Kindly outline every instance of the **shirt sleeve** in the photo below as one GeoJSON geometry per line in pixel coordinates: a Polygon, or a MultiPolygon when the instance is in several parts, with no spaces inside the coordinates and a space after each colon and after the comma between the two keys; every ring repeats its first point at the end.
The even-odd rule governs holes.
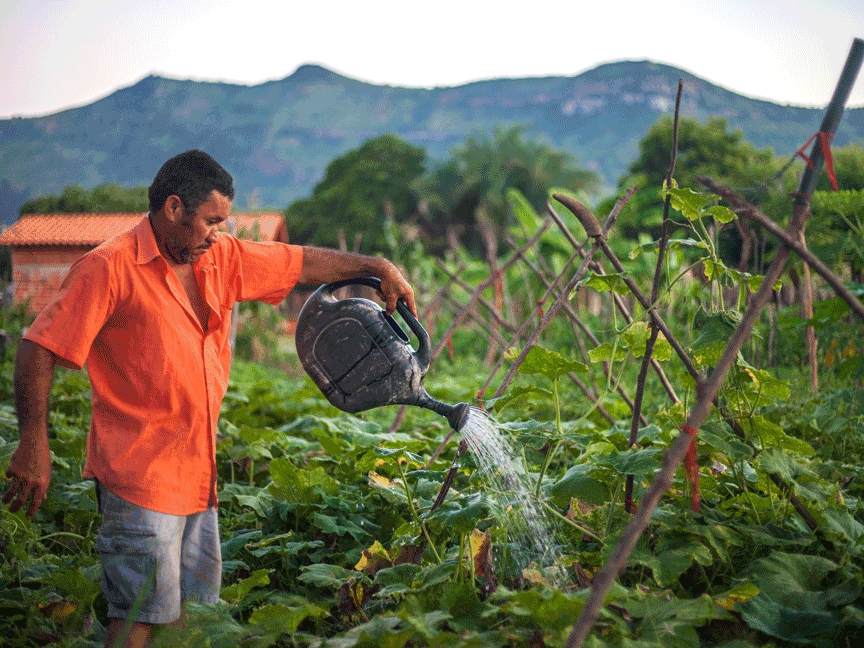
{"type": "Polygon", "coordinates": [[[258,242],[233,239],[236,254],[234,282],[236,301],[248,301],[253,300],[262,301],[275,305],[280,303],[296,285],[302,269],[303,259],[303,247],[275,242],[258,242]]]}
{"type": "Polygon", "coordinates": [[[58,356],[59,365],[81,370],[89,354],[92,343],[113,311],[116,301],[116,289],[107,259],[91,253],[80,258],[71,267],[54,299],[37,317],[23,337],[42,346],[58,356]]]}

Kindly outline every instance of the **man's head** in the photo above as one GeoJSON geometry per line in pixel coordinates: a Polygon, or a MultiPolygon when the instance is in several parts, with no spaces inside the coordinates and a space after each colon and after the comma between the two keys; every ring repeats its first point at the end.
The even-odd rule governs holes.
{"type": "Polygon", "coordinates": [[[205,152],[198,150],[189,150],[166,161],[157,173],[148,191],[150,214],[156,214],[163,206],[168,197],[172,195],[178,195],[188,213],[194,213],[197,208],[210,197],[211,191],[216,191],[230,200],[234,199],[233,177],[218,162],[205,152]]]}
{"type": "Polygon", "coordinates": [[[230,174],[208,154],[197,150],[189,150],[168,160],[160,169],[148,191],[151,219],[156,237],[161,250],[168,260],[176,264],[192,263],[214,243],[218,225],[228,217],[234,196],[233,180],[230,174]]]}

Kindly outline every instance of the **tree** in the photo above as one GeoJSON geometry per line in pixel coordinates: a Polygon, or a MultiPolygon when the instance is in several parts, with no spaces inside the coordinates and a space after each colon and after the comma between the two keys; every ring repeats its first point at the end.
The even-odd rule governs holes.
{"type": "Polygon", "coordinates": [[[60,195],[41,196],[27,201],[21,206],[21,214],[50,213],[109,213],[146,212],[148,208],[147,186],[142,185],[130,188],[126,188],[116,183],[98,185],[89,190],[77,185],[71,185],[64,188],[60,195]]]}
{"type": "Polygon", "coordinates": [[[444,236],[451,242],[464,231],[469,235],[468,246],[475,249],[489,246],[488,238],[513,222],[505,196],[505,189],[518,189],[536,209],[542,210],[550,188],[559,186],[578,191],[595,192],[600,184],[596,173],[578,167],[572,157],[536,139],[525,140],[523,126],[496,129],[492,136],[482,134],[467,138],[463,146],[454,149],[451,157],[420,182],[419,189],[425,205],[424,226],[437,238],[444,236]]]}
{"type": "Polygon", "coordinates": [[[366,252],[386,249],[384,234],[387,217],[401,223],[417,211],[418,198],[411,184],[424,172],[425,150],[409,144],[391,133],[367,141],[361,146],[332,161],[327,167],[324,179],[315,187],[311,196],[294,202],[285,212],[287,225],[292,241],[332,246],[347,242],[349,246],[356,240],[366,252]]]}
{"type": "MultiPolygon", "coordinates": [[[[679,120],[678,153],[674,179],[679,186],[700,190],[693,176],[704,175],[737,189],[770,215],[781,206],[788,210],[788,192],[793,188],[794,174],[789,172],[777,180],[766,184],[782,167],[785,160],[776,157],[770,148],[758,149],[745,139],[740,130],[730,130],[725,118],[709,118],[704,125],[692,117],[684,117],[679,120]]],[[[664,199],[662,188],[668,170],[673,134],[673,118],[665,115],[650,128],[639,145],[640,154],[629,167],[629,173],[618,182],[621,190],[638,183],[640,190],[618,217],[617,228],[626,237],[636,239],[644,233],[656,239],[659,235],[664,199]]],[[[754,248],[753,232],[745,222],[727,226],[718,238],[721,254],[728,263],[744,268],[749,266],[754,248]]],[[[602,213],[608,213],[615,199],[610,199],[599,208],[602,213]]]]}
{"type": "MultiPolygon", "coordinates": [[[[774,153],[770,148],[757,149],[743,138],[743,134],[739,129],[729,131],[726,119],[710,117],[704,125],[694,118],[684,117],[679,120],[678,156],[675,176],[680,186],[694,186],[693,175],[707,175],[732,186],[744,187],[766,180],[765,172],[773,169],[774,153]]],[[[662,187],[668,169],[673,130],[673,117],[665,116],[651,127],[639,145],[640,155],[629,167],[630,175],[643,177],[646,188],[662,187]]]]}

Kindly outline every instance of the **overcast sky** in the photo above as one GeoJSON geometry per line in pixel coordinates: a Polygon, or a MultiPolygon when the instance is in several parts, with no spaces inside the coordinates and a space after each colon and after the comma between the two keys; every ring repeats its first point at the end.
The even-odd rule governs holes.
{"type": "MultiPolygon", "coordinates": [[[[605,62],[633,59],[669,63],[741,94],[794,105],[824,106],[828,101],[854,37],[864,38],[864,0],[710,0],[659,2],[619,0],[432,0],[425,2],[378,0],[241,0],[0,0],[0,117],[40,115],[91,102],[152,73],[172,77],[254,84],[290,75],[300,64],[314,62],[355,78],[381,84],[416,86],[455,85],[486,78],[577,74],[605,62]]],[[[864,105],[864,80],[858,79],[850,105],[864,105]]]]}

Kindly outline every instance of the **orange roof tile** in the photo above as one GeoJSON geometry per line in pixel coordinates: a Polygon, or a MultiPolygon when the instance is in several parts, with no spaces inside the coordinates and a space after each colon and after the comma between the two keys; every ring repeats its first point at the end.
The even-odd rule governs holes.
{"type": "Polygon", "coordinates": [[[98,245],[112,237],[134,227],[142,218],[143,214],[128,213],[118,214],[44,214],[22,215],[19,220],[0,235],[0,245],[15,246],[57,245],[78,246],[98,245]]]}
{"type": "MultiPolygon", "coordinates": [[[[276,241],[287,242],[287,238],[280,238],[280,230],[284,230],[284,220],[281,213],[258,213],[256,214],[232,214],[230,220],[234,221],[235,226],[234,233],[238,238],[255,239],[262,241],[276,241]]],[[[220,229],[227,230],[227,226],[224,224],[220,229]]]]}
{"type": "MultiPolygon", "coordinates": [[[[96,246],[114,236],[132,228],[142,219],[144,213],[126,213],[100,214],[87,213],[83,214],[44,214],[22,215],[19,220],[0,235],[0,245],[11,246],[96,246]]],[[[277,213],[262,213],[260,214],[239,214],[230,216],[235,224],[235,234],[240,238],[247,238],[265,241],[287,241],[282,215],[277,213]]]]}

